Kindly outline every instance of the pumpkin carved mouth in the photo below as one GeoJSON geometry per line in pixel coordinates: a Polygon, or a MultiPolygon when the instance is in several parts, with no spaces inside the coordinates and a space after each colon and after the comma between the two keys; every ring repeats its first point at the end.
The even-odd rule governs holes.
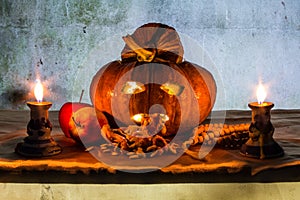
{"type": "Polygon", "coordinates": [[[146,135],[152,136],[158,134],[165,134],[167,131],[165,124],[169,119],[169,118],[166,114],[158,113],[146,114],[148,113],[140,113],[133,116],[132,115],[132,120],[138,125],[140,130],[142,131],[146,131],[147,133],[146,135]]]}
{"type": "MultiPolygon", "coordinates": [[[[178,96],[174,95],[171,95],[160,88],[164,85],[162,84],[149,83],[144,85],[145,91],[137,93],[131,95],[129,99],[131,121],[138,125],[145,125],[149,124],[151,120],[163,121],[163,125],[166,126],[168,133],[163,133],[163,135],[170,135],[171,131],[173,133],[177,131],[179,128],[181,117],[180,101],[178,96]],[[170,123],[170,119],[174,120],[174,116],[179,123],[175,125],[175,124],[170,123]],[[176,109],[176,111],[173,110],[174,106],[176,109]]],[[[155,132],[158,133],[159,131],[155,132]]]]}
{"type": "MultiPolygon", "coordinates": [[[[132,120],[139,125],[147,125],[151,123],[152,122],[151,114],[142,113],[138,113],[140,114],[134,114],[136,115],[132,116],[132,120]]],[[[160,120],[164,123],[169,120],[169,117],[165,114],[159,113],[156,113],[152,114],[152,115],[156,117],[156,116],[160,118],[160,120]]]]}

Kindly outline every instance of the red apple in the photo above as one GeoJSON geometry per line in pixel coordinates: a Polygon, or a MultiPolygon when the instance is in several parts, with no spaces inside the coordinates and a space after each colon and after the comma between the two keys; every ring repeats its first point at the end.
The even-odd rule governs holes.
{"type": "Polygon", "coordinates": [[[92,107],[92,105],[86,103],[72,102],[66,102],[61,108],[59,112],[59,123],[62,130],[66,137],[71,137],[69,130],[70,131],[69,123],[71,119],[73,113],[80,109],[81,108],[88,107],[92,107]]]}
{"type": "Polygon", "coordinates": [[[92,107],[84,107],[77,110],[78,111],[72,113],[71,119],[69,123],[70,132],[69,132],[71,137],[80,144],[87,145],[95,145],[100,143],[103,139],[101,135],[101,127],[108,123],[107,119],[103,113],[98,113],[98,115],[96,115],[96,110],[92,107]]]}

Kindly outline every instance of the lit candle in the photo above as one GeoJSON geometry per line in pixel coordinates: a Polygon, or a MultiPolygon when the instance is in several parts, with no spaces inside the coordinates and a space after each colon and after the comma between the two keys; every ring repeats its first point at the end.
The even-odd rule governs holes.
{"type": "Polygon", "coordinates": [[[258,102],[258,104],[263,104],[264,101],[267,95],[266,91],[263,85],[260,83],[257,89],[256,94],[258,102]]]}
{"type": "Polygon", "coordinates": [[[37,83],[34,89],[34,94],[36,98],[37,102],[42,102],[43,96],[43,90],[44,92],[43,87],[43,85],[42,85],[40,80],[38,78],[37,83]]]}
{"type": "Polygon", "coordinates": [[[44,102],[43,99],[43,90],[44,92],[43,86],[40,80],[38,79],[34,89],[34,93],[36,100],[35,102],[27,102],[28,107],[29,107],[31,111],[30,116],[32,117],[30,118],[35,120],[45,118],[43,119],[48,120],[48,110],[52,105],[52,103],[50,102],[44,102]]]}
{"type": "Polygon", "coordinates": [[[284,154],[283,150],[277,143],[273,138],[274,128],[271,122],[271,115],[270,111],[275,105],[271,102],[264,102],[267,95],[266,91],[263,85],[259,84],[256,92],[257,98],[257,102],[253,102],[248,104],[252,111],[252,119],[251,124],[249,128],[249,139],[242,147],[240,153],[248,157],[250,157],[263,159],[267,158],[271,158],[281,156],[284,154]]]}
{"type": "Polygon", "coordinates": [[[265,102],[265,99],[267,95],[267,93],[264,86],[260,83],[257,88],[256,94],[257,98],[257,102],[253,102],[248,104],[248,105],[252,110],[252,123],[256,123],[256,126],[261,130],[269,124],[271,118],[270,111],[274,106],[275,105],[271,102],[265,102]]]}
{"type": "Polygon", "coordinates": [[[257,102],[248,103],[250,108],[255,107],[271,107],[271,108],[275,105],[271,102],[265,102],[265,101],[267,94],[265,87],[260,83],[257,88],[256,92],[257,102]]]}
{"type": "Polygon", "coordinates": [[[52,126],[51,122],[49,121],[48,114],[48,109],[52,106],[52,102],[43,102],[43,86],[39,79],[34,89],[34,93],[36,98],[36,102],[26,102],[30,109],[30,120],[27,126],[27,132],[28,136],[24,140],[24,142],[18,143],[15,149],[15,152],[21,155],[31,157],[37,157],[50,156],[58,154],[61,152],[61,148],[54,140],[51,136],[52,126]]]}

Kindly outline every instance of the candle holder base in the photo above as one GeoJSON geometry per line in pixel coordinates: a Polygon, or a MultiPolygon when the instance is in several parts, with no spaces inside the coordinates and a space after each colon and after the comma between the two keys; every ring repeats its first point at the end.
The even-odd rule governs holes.
{"type": "Polygon", "coordinates": [[[48,139],[40,140],[33,140],[28,137],[27,136],[24,140],[24,142],[18,143],[15,149],[15,152],[23,156],[30,157],[44,157],[56,155],[60,153],[61,153],[62,149],[61,148],[52,138],[48,139]]]}
{"type": "Polygon", "coordinates": [[[248,157],[262,159],[272,158],[279,157],[284,155],[284,151],[280,146],[273,138],[274,128],[271,122],[271,116],[270,111],[274,106],[274,104],[270,102],[264,102],[261,104],[254,102],[247,105],[252,109],[252,120],[251,124],[249,128],[249,139],[246,143],[242,145],[240,152],[241,155],[248,157]]]}
{"type": "Polygon", "coordinates": [[[262,145],[264,146],[255,145],[243,144],[241,148],[240,153],[241,154],[244,156],[252,158],[264,159],[280,157],[284,155],[284,152],[280,145],[275,141],[271,142],[273,143],[267,144],[262,145]]]}
{"type": "Polygon", "coordinates": [[[30,109],[30,114],[31,118],[27,125],[27,131],[28,137],[24,138],[24,142],[18,143],[15,149],[15,152],[23,156],[30,157],[43,157],[56,155],[61,153],[62,149],[54,140],[51,136],[52,125],[48,118],[48,110],[52,104],[51,102],[27,102],[27,104],[30,109]]]}

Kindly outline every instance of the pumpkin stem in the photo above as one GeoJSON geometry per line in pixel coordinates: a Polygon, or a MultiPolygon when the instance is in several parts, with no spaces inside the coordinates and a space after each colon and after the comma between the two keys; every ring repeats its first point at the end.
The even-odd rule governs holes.
{"type": "Polygon", "coordinates": [[[124,41],[137,55],[137,60],[140,62],[150,62],[154,59],[156,50],[151,51],[144,49],[137,44],[132,37],[133,36],[128,35],[123,37],[122,37],[124,41]]]}

